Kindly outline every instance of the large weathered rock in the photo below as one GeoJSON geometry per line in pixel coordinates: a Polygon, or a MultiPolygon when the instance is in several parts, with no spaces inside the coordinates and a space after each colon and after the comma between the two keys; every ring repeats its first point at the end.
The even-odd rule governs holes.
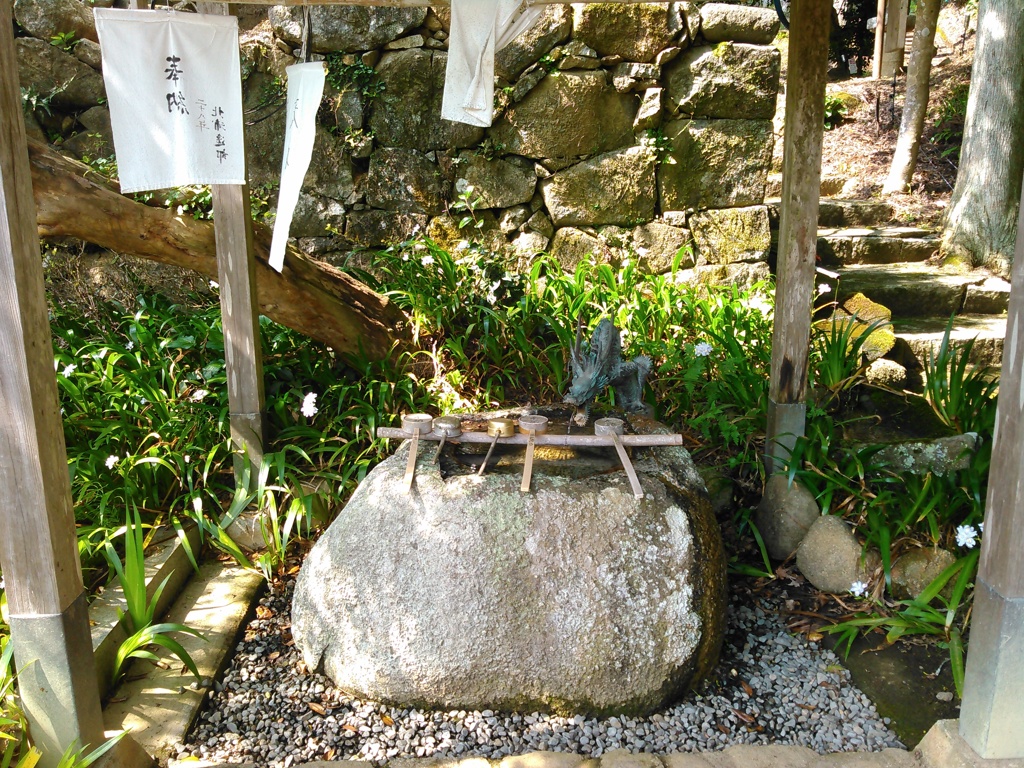
{"type": "MultiPolygon", "coordinates": [[[[354,192],[354,186],[351,160],[344,139],[318,127],[309,168],[305,177],[303,188],[309,194],[319,195],[346,202],[354,192]]],[[[281,111],[267,119],[246,127],[247,161],[247,170],[251,184],[273,185],[279,182],[283,150],[285,114],[281,111]]]]}
{"type": "Polygon", "coordinates": [[[445,709],[546,710],[601,713],[645,713],[666,705],[712,669],[724,629],[725,565],[718,528],[702,482],[685,449],[660,448],[635,461],[645,497],[635,500],[624,472],[535,465],[531,493],[520,492],[521,467],[496,468],[481,477],[450,459],[433,464],[434,444],[421,442],[413,490],[408,493],[402,487],[409,442],[370,472],[339,517],[309,553],[297,581],[292,611],[294,638],[309,668],[322,670],[344,691],[374,700],[445,709]]]}
{"type": "MultiPolygon", "coordinates": [[[[654,221],[634,229],[632,234],[633,244],[641,269],[652,274],[661,274],[669,271],[680,250],[693,244],[690,230],[654,221]]],[[[688,252],[681,257],[678,266],[681,270],[694,266],[692,246],[688,252]]]]}
{"type": "Polygon", "coordinates": [[[654,217],[656,200],[655,167],[657,160],[655,153],[645,147],[631,147],[604,154],[555,174],[542,182],[541,188],[548,211],[556,226],[574,225],[637,224],[649,221],[654,217]]]}
{"type": "Polygon", "coordinates": [[[767,282],[771,276],[768,264],[764,262],[755,263],[738,263],[715,265],[698,266],[691,269],[683,269],[676,273],[676,282],[694,287],[703,287],[733,286],[743,289],[748,289],[759,283],[767,282]]]}
{"type": "Polygon", "coordinates": [[[402,147],[427,151],[442,149],[467,147],[477,143],[483,137],[483,129],[462,123],[443,120],[440,115],[447,62],[447,53],[413,49],[386,53],[382,58],[376,70],[385,90],[373,101],[369,126],[378,143],[383,146],[402,147]]]}
{"type": "Polygon", "coordinates": [[[877,459],[885,463],[896,473],[908,473],[921,475],[930,474],[944,476],[953,472],[969,468],[979,441],[978,435],[974,431],[961,434],[927,440],[901,442],[888,445],[878,453],[877,459]]]}
{"type": "MultiPolygon", "coordinates": [[[[427,12],[426,8],[397,8],[335,5],[329,6],[315,5],[310,7],[313,33],[313,49],[319,52],[348,52],[363,51],[378,48],[424,23],[427,12]]],[[[277,36],[297,46],[301,43],[302,23],[302,8],[297,6],[273,6],[269,12],[269,18],[277,36]]]]}
{"type": "Polygon", "coordinates": [[[458,177],[474,188],[470,199],[479,199],[478,206],[486,208],[505,208],[528,202],[533,198],[537,180],[533,164],[523,158],[512,156],[501,158],[489,159],[482,154],[474,152],[465,152],[460,155],[457,173],[458,177]]]}
{"type": "Polygon", "coordinates": [[[612,250],[600,239],[581,230],[571,227],[564,227],[557,230],[550,245],[549,253],[565,270],[572,271],[581,262],[593,256],[599,263],[610,261],[613,255],[612,250]]]}
{"type": "Polygon", "coordinates": [[[604,71],[570,71],[561,73],[558,77],[546,77],[519,103],[510,108],[491,130],[491,137],[496,145],[503,147],[504,151],[532,158],[562,158],[602,153],[633,143],[633,123],[638,107],[636,95],[617,93],[608,83],[604,71]]]}
{"type": "Polygon", "coordinates": [[[599,52],[603,56],[620,56],[626,60],[636,62],[649,62],[664,48],[671,44],[685,27],[677,3],[659,3],[617,4],[574,4],[574,39],[582,41],[599,52]]]}
{"type": "Polygon", "coordinates": [[[879,561],[877,552],[870,552],[864,557],[861,545],[847,523],[840,517],[826,515],[820,517],[813,523],[797,549],[797,566],[806,579],[817,588],[825,592],[838,593],[850,592],[853,582],[868,583],[879,561]]]}
{"type": "Polygon", "coordinates": [[[399,213],[392,211],[372,210],[350,212],[346,218],[345,236],[356,244],[370,247],[394,244],[405,240],[426,227],[428,220],[427,215],[419,214],[399,213]]]}
{"type": "Polygon", "coordinates": [[[15,0],[13,7],[14,15],[19,25],[32,36],[43,41],[49,41],[51,37],[71,33],[77,39],[98,42],[94,17],[90,6],[78,0],[15,0]]]}
{"type": "Polygon", "coordinates": [[[416,150],[396,148],[380,148],[372,155],[364,187],[367,203],[372,207],[408,213],[438,214],[444,210],[444,196],[438,166],[416,150]]]}
{"type": "Polygon", "coordinates": [[[774,139],[772,124],[770,120],[696,120],[682,119],[667,123],[664,129],[675,163],[660,163],[657,174],[662,211],[759,205],[763,203],[765,182],[771,161],[774,139]]]}
{"type": "Polygon", "coordinates": [[[666,104],[673,113],[697,117],[741,119],[770,119],[775,115],[780,72],[780,52],[773,47],[726,43],[713,46],[703,46],[688,50],[666,67],[665,76],[666,90],[666,104]]]}
{"type": "Polygon", "coordinates": [[[478,243],[493,251],[500,251],[506,244],[506,240],[492,212],[487,209],[472,213],[476,221],[463,227],[459,226],[462,217],[456,218],[449,214],[444,214],[431,219],[424,233],[439,246],[450,253],[454,253],[470,241],[478,243]]]}
{"type": "Polygon", "coordinates": [[[510,81],[514,80],[529,66],[547,54],[556,45],[568,39],[572,31],[572,12],[568,6],[554,5],[546,8],[542,16],[533,27],[525,32],[495,54],[495,75],[510,81]]]}
{"type": "Polygon", "coordinates": [[[688,219],[696,246],[697,264],[726,264],[740,262],[767,261],[771,243],[771,234],[766,206],[751,206],[743,208],[712,209],[695,213],[688,219]]]}
{"type": "MultiPolygon", "coordinates": [[[[956,563],[956,556],[947,550],[937,547],[912,549],[900,556],[893,564],[891,570],[891,589],[893,597],[897,599],[915,599],[948,567],[956,563]]],[[[950,582],[943,591],[947,596],[953,586],[950,582]]]]}
{"type": "Polygon", "coordinates": [[[757,8],[724,3],[705,3],[700,10],[703,36],[711,42],[731,41],[766,45],[772,42],[779,30],[780,22],[778,15],[772,8],[757,8]]]}
{"type": "Polygon", "coordinates": [[[105,98],[103,79],[99,73],[73,56],[46,42],[32,38],[17,38],[15,42],[19,79],[22,88],[31,88],[42,97],[50,97],[53,105],[71,108],[87,108],[100,104],[105,98]]]}
{"type": "Polygon", "coordinates": [[[784,560],[796,551],[808,531],[822,514],[814,497],[803,485],[796,481],[790,483],[787,475],[775,474],[768,479],[762,499],[756,511],[755,522],[764,542],[769,555],[776,560],[784,560]]]}
{"type": "Polygon", "coordinates": [[[297,202],[289,232],[290,237],[301,238],[326,237],[331,231],[338,232],[344,231],[345,225],[345,208],[337,201],[331,198],[307,194],[301,194],[297,202]]]}

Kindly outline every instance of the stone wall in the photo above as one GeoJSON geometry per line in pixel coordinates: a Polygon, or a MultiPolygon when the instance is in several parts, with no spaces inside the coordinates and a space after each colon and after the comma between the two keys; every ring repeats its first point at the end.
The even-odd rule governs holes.
{"type": "MultiPolygon", "coordinates": [[[[473,236],[523,264],[546,250],[568,268],[592,253],[604,260],[637,259],[649,271],[666,272],[680,248],[691,243],[694,255],[681,263],[700,279],[746,283],[766,276],[770,237],[764,190],[774,142],[772,122],[779,83],[780,56],[771,43],[779,27],[775,11],[730,5],[681,2],[617,5],[581,4],[548,7],[538,25],[497,55],[494,124],[485,130],[440,119],[449,26],[448,9],[313,8],[314,51],[342,53],[349,70],[372,66],[374,83],[332,90],[317,151],[293,230],[305,249],[334,263],[343,263],[358,249],[377,248],[422,232],[452,249],[467,235],[457,227],[465,212],[451,209],[467,189],[481,227],[473,236]]],[[[300,11],[277,7],[269,13],[273,30],[248,46],[247,98],[253,102],[290,60],[300,36],[300,11]]],[[[283,119],[272,119],[250,128],[252,181],[272,181],[278,172],[283,119]]]]}
{"type": "MultiPolygon", "coordinates": [[[[339,265],[355,254],[424,233],[452,249],[466,236],[457,223],[466,213],[452,208],[467,191],[480,225],[473,237],[522,265],[546,250],[568,268],[590,254],[611,262],[632,257],[651,272],[665,272],[681,248],[691,243],[693,252],[680,263],[695,279],[746,283],[766,276],[770,237],[764,194],[774,141],[772,122],[779,83],[780,55],[771,44],[779,25],[773,10],[714,3],[552,4],[535,27],[497,55],[494,124],[487,130],[440,119],[450,20],[449,9],[312,6],[314,51],[329,60],[331,81],[321,113],[316,148],[291,231],[306,251],[339,265]]],[[[41,94],[54,91],[51,116],[38,109],[28,119],[30,133],[63,134],[65,150],[93,159],[111,151],[94,28],[80,0],[15,0],[21,35],[17,42],[22,86],[41,94]],[[69,52],[49,44],[54,34],[72,30],[80,42],[69,52]]],[[[278,180],[284,132],[283,83],[285,66],[294,63],[301,32],[301,8],[273,7],[267,19],[243,34],[242,50],[250,183],[272,188],[278,180]]]]}

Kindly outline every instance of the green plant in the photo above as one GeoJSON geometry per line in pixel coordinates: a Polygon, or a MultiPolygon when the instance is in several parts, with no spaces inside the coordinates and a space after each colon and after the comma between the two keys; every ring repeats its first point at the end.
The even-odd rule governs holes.
{"type": "Polygon", "coordinates": [[[866,325],[853,317],[834,317],[816,324],[811,345],[813,383],[829,393],[829,402],[841,403],[844,394],[863,381],[868,362],[864,354],[865,346],[874,332],[888,325],[886,320],[876,320],[866,325]]]}
{"type": "Polygon", "coordinates": [[[832,130],[844,121],[848,113],[848,109],[842,97],[838,95],[826,93],[825,97],[824,112],[824,126],[826,130],[832,130]]]}
{"type": "Polygon", "coordinates": [[[346,54],[334,52],[326,54],[326,65],[327,69],[326,80],[335,90],[343,91],[351,85],[355,87],[363,97],[369,100],[376,99],[385,92],[386,84],[378,77],[374,68],[357,59],[345,63],[346,54]]]}
{"type": "Polygon", "coordinates": [[[647,130],[642,143],[649,147],[654,151],[659,163],[669,165],[676,164],[676,158],[672,155],[673,145],[672,140],[665,136],[664,131],[660,128],[652,128],[647,130]]]}
{"type": "Polygon", "coordinates": [[[120,581],[127,609],[127,615],[118,609],[119,619],[124,623],[129,636],[118,648],[113,671],[113,679],[118,680],[124,670],[125,663],[131,658],[141,658],[157,661],[158,657],[147,648],[152,645],[158,645],[168,650],[181,660],[197,679],[201,677],[191,655],[169,634],[182,633],[202,638],[200,633],[182,624],[174,623],[154,624],[156,606],[168,581],[170,573],[156,588],[151,599],[148,595],[145,568],[143,527],[137,510],[133,510],[134,516],[129,516],[124,532],[124,562],[118,555],[112,543],[107,542],[105,549],[108,562],[120,581]]]}
{"type": "Polygon", "coordinates": [[[942,637],[949,653],[954,682],[958,695],[962,696],[964,669],[964,655],[963,636],[969,621],[970,590],[976,573],[979,551],[975,550],[948,566],[916,599],[899,601],[891,608],[881,604],[872,612],[859,612],[852,617],[825,628],[826,632],[839,635],[839,647],[845,646],[845,653],[849,653],[853,641],[858,635],[878,629],[885,631],[886,642],[891,643],[908,635],[930,635],[942,637]],[[941,593],[951,585],[948,599],[941,593]]]}
{"type": "Polygon", "coordinates": [[[985,367],[978,368],[971,366],[970,361],[976,340],[971,339],[958,346],[953,345],[950,338],[955,317],[951,316],[937,351],[929,350],[924,361],[925,375],[925,395],[936,415],[948,426],[962,432],[974,431],[990,435],[994,429],[996,400],[995,395],[998,390],[998,378],[993,371],[985,367]]]}
{"type": "Polygon", "coordinates": [[[73,50],[81,41],[77,40],[73,31],[54,34],[50,39],[50,44],[70,54],[73,50]]]}
{"type": "Polygon", "coordinates": [[[52,115],[51,104],[56,92],[45,94],[40,93],[33,84],[26,87],[22,86],[20,90],[23,107],[29,111],[33,112],[37,111],[46,115],[52,115]]]}

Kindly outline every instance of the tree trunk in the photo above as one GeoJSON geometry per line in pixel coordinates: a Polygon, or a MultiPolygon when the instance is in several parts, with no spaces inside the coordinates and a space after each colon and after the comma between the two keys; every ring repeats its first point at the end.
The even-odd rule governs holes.
{"type": "Polygon", "coordinates": [[[1014,250],[1017,217],[1024,174],[1024,13],[1020,0],[980,0],[977,42],[967,109],[960,165],[947,219],[942,253],[966,259],[973,265],[985,264],[1007,278],[1014,250]]]}
{"type": "Polygon", "coordinates": [[[934,42],[941,0],[918,0],[913,46],[908,70],[903,112],[896,146],[889,174],[882,191],[884,195],[907,191],[913,176],[929,101],[931,64],[936,52],[934,42]]]}
{"type": "MultiPolygon", "coordinates": [[[[213,223],[175,215],[171,210],[150,207],[122,196],[86,166],[64,157],[45,144],[30,140],[29,147],[39,237],[74,237],[115,251],[193,270],[214,279],[218,276],[213,223]]],[[[254,243],[259,311],[273,320],[323,342],[342,354],[361,354],[376,360],[387,356],[395,343],[404,346],[411,340],[404,314],[391,302],[348,275],[328,265],[310,259],[290,245],[282,274],[267,265],[272,232],[268,227],[254,223],[254,243]]]]}

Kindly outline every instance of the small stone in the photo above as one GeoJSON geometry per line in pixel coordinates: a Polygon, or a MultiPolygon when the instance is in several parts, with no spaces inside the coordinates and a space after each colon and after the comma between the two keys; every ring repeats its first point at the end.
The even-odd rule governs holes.
{"type": "Polygon", "coordinates": [[[948,691],[943,691],[936,694],[936,699],[943,702],[950,702],[953,700],[954,694],[948,691]]]}
{"type": "Polygon", "coordinates": [[[776,560],[784,560],[795,551],[811,527],[821,516],[820,509],[812,494],[795,479],[791,484],[787,475],[775,474],[769,478],[761,501],[756,511],[755,522],[770,556],[776,560]]]}

